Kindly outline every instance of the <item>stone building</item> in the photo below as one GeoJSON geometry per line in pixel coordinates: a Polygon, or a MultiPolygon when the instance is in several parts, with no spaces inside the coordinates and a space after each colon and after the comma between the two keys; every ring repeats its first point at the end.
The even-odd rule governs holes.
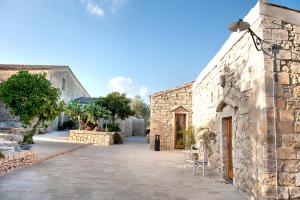
{"type": "MultiPolygon", "coordinates": [[[[251,199],[300,199],[300,11],[272,4],[258,2],[243,20],[250,23],[252,30],[265,41],[262,46],[264,51],[257,51],[249,32],[232,33],[219,51],[198,76],[192,86],[192,98],[189,93],[186,98],[192,99],[192,122],[198,136],[204,128],[214,136],[209,143],[213,152],[209,157],[209,167],[218,170],[221,176],[232,182],[234,187],[248,194],[251,199]]],[[[172,131],[172,114],[165,114],[171,111],[170,101],[166,96],[158,98],[151,95],[151,131],[162,136],[164,149],[171,149],[173,138],[168,134],[172,131]]],[[[171,96],[184,98],[176,89],[171,96]]]]}
{"type": "Polygon", "coordinates": [[[233,33],[216,55],[200,74],[193,85],[193,124],[196,128],[203,127],[207,128],[216,135],[211,144],[214,150],[210,158],[210,165],[218,169],[221,175],[232,180],[235,187],[249,194],[254,199],[276,199],[276,195],[280,199],[293,199],[300,198],[300,167],[299,163],[300,157],[300,130],[299,126],[300,100],[300,12],[272,4],[258,3],[243,20],[251,23],[251,29],[264,40],[263,49],[265,53],[256,50],[249,32],[233,33]],[[277,44],[272,53],[271,49],[273,44],[277,44]],[[208,99],[211,101],[205,104],[200,103],[208,99]],[[271,55],[275,54],[274,61],[271,55]]]}
{"type": "MultiPolygon", "coordinates": [[[[81,97],[89,97],[88,93],[76,77],[71,70],[69,66],[53,65],[28,65],[6,64],[0,64],[0,82],[7,80],[11,75],[15,74],[21,70],[25,70],[31,73],[45,73],[48,80],[56,87],[60,89],[61,93],[61,99],[66,103],[74,99],[81,97]]],[[[4,126],[12,126],[16,126],[16,119],[11,116],[2,103],[0,103],[0,128],[4,126]]],[[[63,124],[64,117],[63,112],[54,122],[52,127],[56,129],[59,126],[63,124]]]]}
{"type": "Polygon", "coordinates": [[[150,97],[150,146],[153,150],[154,148],[155,135],[160,135],[160,149],[165,150],[183,148],[183,140],[182,135],[177,131],[185,128],[192,124],[192,86],[193,82],[189,82],[185,84],[172,89],[171,89],[153,94],[150,97]]]}

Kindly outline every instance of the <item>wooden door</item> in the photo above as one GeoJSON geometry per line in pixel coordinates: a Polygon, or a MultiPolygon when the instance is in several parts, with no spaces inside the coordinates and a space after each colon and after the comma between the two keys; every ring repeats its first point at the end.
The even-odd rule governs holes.
{"type": "Polygon", "coordinates": [[[234,176],[233,171],[233,167],[232,150],[232,118],[230,117],[225,119],[226,137],[226,148],[227,166],[227,177],[232,180],[234,176]]]}
{"type": "Polygon", "coordinates": [[[186,129],[186,114],[175,113],[175,125],[174,142],[174,148],[177,149],[183,149],[184,147],[184,136],[181,130],[186,129]]]}

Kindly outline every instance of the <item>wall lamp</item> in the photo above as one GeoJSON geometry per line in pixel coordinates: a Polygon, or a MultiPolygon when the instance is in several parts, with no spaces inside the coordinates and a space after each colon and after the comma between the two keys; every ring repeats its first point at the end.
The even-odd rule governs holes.
{"type": "Polygon", "coordinates": [[[264,41],[251,30],[250,25],[249,23],[244,21],[241,19],[237,20],[239,21],[233,23],[229,25],[228,29],[232,32],[238,32],[238,33],[242,31],[248,30],[251,35],[253,41],[255,46],[258,51],[262,51],[262,42],[264,41]]]}

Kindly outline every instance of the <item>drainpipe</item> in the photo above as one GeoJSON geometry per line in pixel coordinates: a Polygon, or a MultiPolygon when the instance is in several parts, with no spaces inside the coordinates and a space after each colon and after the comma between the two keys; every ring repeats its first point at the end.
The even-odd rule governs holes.
{"type": "Polygon", "coordinates": [[[277,67],[276,60],[276,54],[278,50],[276,45],[274,43],[271,48],[272,48],[272,57],[273,63],[272,72],[272,76],[273,92],[272,90],[273,98],[273,121],[274,137],[274,146],[275,160],[276,184],[276,199],[278,200],[278,162],[277,145],[277,137],[276,120],[276,102],[275,91],[276,93],[275,86],[275,80],[276,76],[275,71],[275,67],[277,67]]]}

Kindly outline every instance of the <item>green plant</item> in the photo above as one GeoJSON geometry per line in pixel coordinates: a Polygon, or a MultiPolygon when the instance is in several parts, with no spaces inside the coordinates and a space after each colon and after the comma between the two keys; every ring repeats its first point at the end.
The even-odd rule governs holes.
{"type": "Polygon", "coordinates": [[[67,116],[74,120],[77,120],[79,125],[79,129],[92,130],[98,125],[98,120],[102,118],[107,119],[108,119],[111,113],[105,108],[95,103],[91,103],[83,105],[82,105],[76,101],[71,101],[66,107],[65,112],[67,116]]]}
{"type": "Polygon", "coordinates": [[[114,142],[114,144],[122,144],[123,142],[121,137],[120,134],[116,133],[115,132],[113,136],[114,142]]]}
{"type": "Polygon", "coordinates": [[[31,130],[27,132],[24,138],[24,143],[33,143],[32,137],[40,128],[46,126],[48,122],[54,120],[63,109],[63,104],[60,100],[60,90],[52,86],[50,81],[46,78],[46,74],[31,74],[27,71],[21,71],[16,74],[12,75],[7,81],[3,82],[0,86],[0,99],[5,105],[9,110],[12,115],[18,116],[23,125],[26,126],[33,125],[31,130]]]}
{"type": "Polygon", "coordinates": [[[196,144],[196,141],[194,133],[195,131],[193,126],[189,126],[187,129],[183,129],[177,132],[179,133],[177,134],[181,134],[183,136],[182,139],[178,140],[178,145],[179,143],[184,145],[186,149],[187,148],[192,148],[193,145],[196,144]]]}
{"type": "Polygon", "coordinates": [[[150,129],[146,129],[145,131],[145,135],[149,135],[150,133],[150,129]]]}
{"type": "Polygon", "coordinates": [[[107,124],[108,133],[109,132],[120,132],[121,130],[119,126],[118,125],[118,124],[113,125],[115,124],[107,124]]]}
{"type": "Polygon", "coordinates": [[[209,128],[205,128],[201,127],[197,129],[198,135],[199,135],[198,138],[201,144],[205,146],[203,147],[207,150],[208,154],[208,155],[212,155],[213,151],[212,152],[211,141],[215,141],[215,137],[216,137],[214,133],[209,130],[209,128]]]}
{"type": "Polygon", "coordinates": [[[68,129],[69,130],[76,129],[76,127],[78,127],[76,122],[72,120],[67,120],[69,121],[65,121],[63,124],[63,129],[68,129]]]}
{"type": "Polygon", "coordinates": [[[1,151],[0,153],[0,159],[6,158],[5,157],[5,156],[1,151]]]}
{"type": "Polygon", "coordinates": [[[105,97],[101,97],[97,100],[96,104],[100,106],[105,108],[110,111],[110,119],[112,120],[112,124],[116,124],[116,119],[120,119],[123,120],[130,116],[134,115],[134,113],[131,108],[130,105],[131,100],[128,98],[127,98],[125,93],[123,94],[118,93],[120,92],[112,92],[105,97]]]}
{"type": "Polygon", "coordinates": [[[150,109],[148,104],[144,103],[143,99],[139,96],[137,95],[132,99],[130,104],[131,106],[131,108],[134,112],[134,116],[138,118],[143,118],[145,122],[147,128],[148,127],[149,127],[150,109]]]}

